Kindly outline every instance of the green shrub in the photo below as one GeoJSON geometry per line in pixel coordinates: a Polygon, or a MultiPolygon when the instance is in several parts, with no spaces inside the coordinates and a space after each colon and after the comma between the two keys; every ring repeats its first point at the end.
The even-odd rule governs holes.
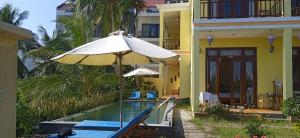
{"type": "Polygon", "coordinates": [[[230,109],[228,109],[222,104],[219,104],[215,105],[205,108],[205,110],[203,110],[209,114],[216,115],[223,118],[229,118],[231,116],[229,110],[230,109]]]}
{"type": "Polygon", "coordinates": [[[267,128],[261,125],[263,125],[263,121],[259,119],[255,118],[251,118],[253,119],[250,119],[248,123],[247,123],[245,127],[247,131],[247,134],[251,137],[257,136],[258,137],[266,136],[268,133],[266,129],[267,128]]]}
{"type": "Polygon", "coordinates": [[[282,111],[285,116],[296,116],[300,115],[300,108],[296,103],[295,99],[291,98],[286,99],[288,100],[284,100],[281,108],[282,111]]]}
{"type": "Polygon", "coordinates": [[[17,111],[16,109],[17,124],[16,122],[17,130],[17,136],[19,136],[23,134],[31,134],[33,131],[32,127],[35,123],[36,120],[35,119],[32,115],[32,112],[30,108],[28,103],[26,103],[24,99],[22,97],[18,96],[16,106],[17,111]]]}

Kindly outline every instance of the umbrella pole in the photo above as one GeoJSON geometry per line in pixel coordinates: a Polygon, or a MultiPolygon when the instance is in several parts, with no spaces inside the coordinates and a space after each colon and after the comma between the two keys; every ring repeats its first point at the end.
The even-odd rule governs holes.
{"type": "Polygon", "coordinates": [[[122,108],[122,102],[123,86],[123,78],[122,73],[123,75],[122,68],[122,54],[119,54],[117,55],[118,59],[118,71],[119,85],[120,97],[119,101],[120,105],[118,106],[120,106],[119,111],[120,109],[119,113],[120,111],[120,128],[124,127],[123,126],[123,117],[122,113],[123,115],[122,108]]]}

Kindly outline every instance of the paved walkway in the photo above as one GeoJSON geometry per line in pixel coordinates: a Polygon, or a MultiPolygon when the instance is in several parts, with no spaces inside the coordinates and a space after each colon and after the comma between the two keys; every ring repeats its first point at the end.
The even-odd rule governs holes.
{"type": "Polygon", "coordinates": [[[191,111],[189,111],[185,109],[175,109],[174,115],[173,130],[173,137],[176,138],[211,138],[213,137],[210,133],[212,129],[209,127],[207,127],[203,126],[203,129],[199,129],[196,125],[191,122],[193,118],[192,115],[191,111]]]}

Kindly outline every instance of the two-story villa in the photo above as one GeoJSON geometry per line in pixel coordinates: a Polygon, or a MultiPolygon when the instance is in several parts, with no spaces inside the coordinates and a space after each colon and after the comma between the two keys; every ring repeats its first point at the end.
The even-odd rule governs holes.
{"type": "Polygon", "coordinates": [[[173,3],[158,5],[160,13],[160,46],[174,51],[180,55],[179,61],[176,63],[161,65],[159,70],[164,73],[159,77],[165,81],[160,93],[162,96],[178,94],[180,98],[190,97],[191,101],[192,110],[195,111],[199,93],[205,91],[217,94],[222,103],[233,105],[262,106],[267,107],[261,98],[268,93],[272,94],[275,88],[280,89],[275,97],[279,102],[290,97],[296,97],[300,90],[300,0],[191,0],[187,2],[181,1],[173,3]]]}

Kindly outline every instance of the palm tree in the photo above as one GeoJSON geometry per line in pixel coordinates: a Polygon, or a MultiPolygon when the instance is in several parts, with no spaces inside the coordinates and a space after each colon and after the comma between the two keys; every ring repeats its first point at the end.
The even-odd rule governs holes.
{"type": "Polygon", "coordinates": [[[101,27],[102,35],[105,36],[111,32],[121,29],[125,29],[128,31],[130,27],[129,22],[136,21],[131,19],[129,15],[130,15],[135,12],[139,12],[142,8],[140,7],[143,7],[143,1],[141,0],[78,0],[77,5],[79,10],[81,10],[88,11],[90,19],[92,20],[95,25],[100,25],[101,27]],[[124,25],[121,24],[126,24],[124,25]]]}
{"type": "Polygon", "coordinates": [[[10,4],[5,4],[0,10],[0,20],[8,23],[11,24],[18,26],[22,25],[23,21],[28,18],[29,12],[27,11],[20,12],[19,9],[15,8],[10,4]]]}
{"type": "Polygon", "coordinates": [[[32,95],[38,99],[42,99],[52,97],[56,98],[60,97],[61,98],[67,96],[71,94],[86,95],[84,96],[90,95],[98,91],[97,82],[101,81],[100,77],[102,76],[103,72],[103,68],[97,67],[86,66],[76,65],[70,65],[60,64],[56,62],[51,61],[50,59],[55,56],[63,53],[79,46],[88,42],[92,41],[93,36],[94,32],[94,25],[90,21],[88,17],[85,12],[79,12],[75,11],[74,15],[71,17],[63,17],[58,19],[57,22],[60,22],[64,24],[66,29],[64,32],[55,32],[51,38],[45,28],[44,29],[41,25],[38,30],[41,37],[41,43],[45,46],[29,51],[27,54],[35,58],[36,63],[39,66],[33,71],[35,76],[27,79],[22,83],[21,89],[24,93],[28,93],[28,95],[32,95]]]}

